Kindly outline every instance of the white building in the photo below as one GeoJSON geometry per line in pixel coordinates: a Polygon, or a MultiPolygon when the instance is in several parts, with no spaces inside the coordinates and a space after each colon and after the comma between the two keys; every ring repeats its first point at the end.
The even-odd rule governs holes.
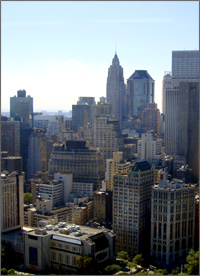
{"type": "Polygon", "coordinates": [[[94,130],[94,147],[100,148],[103,154],[104,159],[112,158],[112,154],[117,151],[122,150],[122,142],[121,135],[117,118],[108,116],[102,116],[100,117],[95,117],[94,130]]]}
{"type": "Polygon", "coordinates": [[[163,152],[162,154],[162,139],[157,139],[154,135],[153,131],[148,131],[147,133],[143,134],[141,140],[138,140],[138,146],[137,144],[138,150],[138,158],[139,160],[143,160],[146,159],[151,166],[160,164],[163,168],[165,165],[165,156],[163,152]]]}
{"type": "Polygon", "coordinates": [[[59,173],[55,173],[54,176],[54,180],[61,181],[63,182],[63,197],[64,205],[67,201],[68,203],[70,198],[70,193],[72,192],[73,188],[73,174],[71,173],[67,173],[63,174],[59,173]]]}

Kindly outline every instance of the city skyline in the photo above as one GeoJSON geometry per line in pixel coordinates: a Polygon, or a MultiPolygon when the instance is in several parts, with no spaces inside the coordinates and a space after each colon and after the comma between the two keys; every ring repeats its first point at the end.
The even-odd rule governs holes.
{"type": "Polygon", "coordinates": [[[147,70],[155,81],[155,101],[161,111],[162,81],[165,71],[171,71],[171,58],[173,50],[198,50],[199,40],[199,33],[198,22],[199,18],[198,9],[199,3],[195,1],[180,1],[142,2],[136,1],[126,2],[84,2],[73,2],[69,1],[63,2],[17,2],[6,1],[1,4],[2,18],[2,82],[1,89],[2,111],[10,111],[10,98],[17,94],[17,90],[24,89],[33,99],[34,111],[47,110],[72,110],[72,105],[77,103],[78,97],[85,96],[95,97],[96,102],[102,96],[106,96],[106,81],[109,67],[116,51],[124,71],[125,84],[135,70],[147,70]]]}

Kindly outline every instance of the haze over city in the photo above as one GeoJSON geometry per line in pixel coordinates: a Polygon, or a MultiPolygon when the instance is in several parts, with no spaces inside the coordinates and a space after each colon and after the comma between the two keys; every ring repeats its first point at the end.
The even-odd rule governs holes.
{"type": "Polygon", "coordinates": [[[76,104],[79,96],[94,96],[97,102],[101,96],[106,96],[106,85],[108,70],[116,51],[119,58],[120,64],[123,68],[125,81],[137,70],[147,70],[155,81],[155,101],[161,109],[162,81],[165,71],[171,71],[171,56],[173,50],[198,50],[199,40],[199,3],[195,1],[163,1],[159,2],[155,1],[148,2],[130,1],[87,2],[83,1],[49,2],[18,2],[5,1],[0,4],[2,17],[1,26],[2,49],[1,53],[2,63],[1,89],[2,111],[9,111],[10,105],[10,97],[14,97],[19,89],[24,89],[33,97],[34,111],[49,110],[72,110],[72,104],[76,104]]]}

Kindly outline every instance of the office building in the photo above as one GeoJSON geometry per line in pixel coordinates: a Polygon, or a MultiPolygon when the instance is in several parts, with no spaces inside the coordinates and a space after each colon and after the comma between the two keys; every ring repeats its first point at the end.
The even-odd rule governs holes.
{"type": "Polygon", "coordinates": [[[91,123],[91,107],[95,102],[94,97],[79,97],[79,101],[77,101],[77,105],[72,105],[72,130],[76,132],[77,132],[79,126],[80,127],[84,127],[89,123],[91,123]]]}
{"type": "Polygon", "coordinates": [[[79,197],[80,196],[86,196],[91,200],[93,200],[94,183],[85,183],[77,182],[73,182],[72,185],[72,192],[70,196],[70,198],[69,202],[70,201],[74,201],[72,200],[70,199],[72,198],[73,198],[77,196],[79,197]]]}
{"type": "Polygon", "coordinates": [[[107,84],[106,93],[107,103],[112,105],[111,106],[111,112],[112,116],[117,118],[121,128],[122,119],[125,117],[125,87],[123,73],[123,69],[120,65],[118,57],[116,52],[112,61],[112,65],[109,67],[108,71],[107,84]]]}
{"type": "Polygon", "coordinates": [[[97,265],[109,260],[111,261],[115,260],[115,235],[110,230],[93,228],[72,224],[70,225],[62,222],[52,225],[47,225],[42,228],[32,229],[24,233],[24,263],[27,268],[38,271],[44,271],[51,268],[59,269],[60,274],[67,274],[77,273],[78,265],[76,258],[82,254],[84,255],[89,254],[97,265]]]}
{"type": "Polygon", "coordinates": [[[199,80],[199,52],[198,50],[195,50],[191,51],[172,51],[172,87],[176,87],[180,85],[178,83],[187,81],[188,82],[198,82],[199,80]]]}
{"type": "Polygon", "coordinates": [[[120,151],[124,150],[123,149],[123,141],[122,136],[120,130],[119,123],[117,119],[118,118],[107,116],[103,116],[99,117],[95,117],[94,132],[94,145],[95,147],[100,148],[103,154],[103,158],[106,159],[112,158],[113,152],[120,151]]]}
{"type": "Polygon", "coordinates": [[[136,70],[129,78],[127,81],[127,96],[126,100],[127,106],[127,116],[141,116],[142,111],[146,108],[147,108],[147,103],[154,103],[154,84],[155,82],[146,70],[136,70]]]}
{"type": "Polygon", "coordinates": [[[1,232],[4,233],[19,229],[24,226],[24,215],[23,210],[24,212],[23,206],[24,202],[23,193],[23,176],[18,175],[18,174],[14,172],[10,174],[6,173],[1,174],[1,197],[2,195],[1,202],[1,232]]]}
{"type": "Polygon", "coordinates": [[[20,122],[18,121],[1,121],[1,151],[7,151],[9,156],[20,156],[20,122]]]}
{"type": "Polygon", "coordinates": [[[142,113],[141,119],[142,129],[143,133],[145,133],[148,131],[149,131],[153,130],[155,134],[156,134],[159,139],[160,137],[160,112],[158,108],[156,103],[147,103],[147,109],[146,107],[142,113]]]}
{"type": "Polygon", "coordinates": [[[163,178],[159,183],[154,185],[152,189],[151,210],[151,256],[153,256],[153,261],[167,265],[180,265],[186,262],[186,257],[190,249],[194,248],[194,230],[195,208],[195,186],[193,185],[185,184],[181,181],[174,179],[171,181],[166,180],[165,174],[163,178]]]}
{"type": "Polygon", "coordinates": [[[79,97],[77,103],[77,105],[85,104],[85,103],[91,106],[91,105],[95,104],[95,97],[79,97]]]}
{"type": "Polygon", "coordinates": [[[85,146],[86,142],[84,141],[66,141],[66,143],[58,143],[54,144],[53,152],[49,161],[49,174],[53,176],[53,174],[58,172],[61,173],[73,173],[73,182],[90,183],[94,183],[94,190],[98,190],[101,188],[102,182],[105,178],[105,167],[104,163],[103,156],[100,150],[96,148],[88,148],[85,146]]]}
{"type": "Polygon", "coordinates": [[[113,158],[111,159],[106,159],[106,178],[105,176],[106,184],[106,190],[113,190],[113,177],[115,173],[124,174],[122,173],[127,173],[127,172],[129,169],[131,162],[127,162],[123,160],[123,152],[113,152],[113,158]]]}
{"type": "Polygon", "coordinates": [[[48,181],[45,183],[40,183],[39,186],[38,194],[41,198],[45,198],[49,200],[50,200],[50,208],[53,209],[54,207],[58,207],[63,205],[64,204],[69,201],[70,192],[72,192],[72,174],[65,174],[55,173],[54,176],[54,180],[50,181],[48,181]]]}
{"type": "Polygon", "coordinates": [[[22,157],[16,156],[8,156],[8,152],[1,152],[1,172],[6,171],[10,173],[15,172],[17,172],[20,176],[22,173],[22,157]]]}
{"type": "Polygon", "coordinates": [[[186,161],[184,165],[188,164],[192,169],[194,166],[194,173],[196,180],[198,177],[197,169],[198,163],[198,145],[197,145],[195,154],[194,144],[197,144],[193,141],[198,141],[198,135],[199,109],[198,104],[199,100],[199,96],[198,92],[199,88],[199,51],[172,51],[172,76],[169,72],[164,76],[163,83],[163,98],[164,124],[165,128],[164,132],[165,152],[169,155],[179,155],[185,157],[186,161]],[[190,156],[195,155],[192,161],[190,156]],[[188,158],[194,164],[189,163],[188,158]],[[188,151],[186,154],[186,148],[188,151]]]}
{"type": "Polygon", "coordinates": [[[94,124],[96,115],[97,116],[99,117],[103,115],[111,115],[111,104],[105,102],[106,100],[106,98],[105,97],[101,97],[99,102],[96,103],[91,106],[92,125],[93,128],[94,124]]]}
{"type": "Polygon", "coordinates": [[[102,190],[94,192],[94,197],[93,201],[94,211],[93,216],[96,221],[101,222],[112,222],[112,191],[105,191],[102,190]]]}
{"type": "Polygon", "coordinates": [[[138,254],[142,254],[147,259],[150,249],[150,230],[151,224],[150,220],[151,214],[151,189],[154,182],[154,169],[151,168],[147,161],[137,161],[127,173],[121,174],[115,174],[113,178],[113,231],[116,235],[116,253],[122,251],[126,251],[131,258],[138,254]]]}
{"type": "Polygon", "coordinates": [[[197,183],[199,179],[199,82],[179,82],[179,92],[180,94],[178,108],[178,145],[177,143],[178,151],[178,155],[184,156],[186,159],[186,163],[192,170],[193,178],[197,183]]]}
{"type": "Polygon", "coordinates": [[[28,127],[32,128],[33,126],[33,99],[31,96],[27,96],[26,98],[26,90],[20,90],[18,91],[17,92],[17,97],[15,96],[10,98],[10,117],[12,117],[16,120],[18,121],[19,120],[24,127],[28,127]]]}
{"type": "Polygon", "coordinates": [[[164,167],[165,165],[165,155],[162,151],[162,139],[157,139],[157,137],[155,136],[153,131],[149,131],[146,133],[142,134],[142,138],[138,140],[137,146],[138,158],[139,160],[143,160],[146,159],[151,166],[160,167],[164,167]]]}

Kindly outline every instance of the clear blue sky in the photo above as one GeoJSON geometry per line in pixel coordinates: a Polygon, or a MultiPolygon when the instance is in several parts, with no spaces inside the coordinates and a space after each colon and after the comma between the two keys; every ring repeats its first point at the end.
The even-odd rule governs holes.
{"type": "Polygon", "coordinates": [[[100,96],[106,96],[106,82],[108,70],[114,56],[116,46],[120,63],[124,70],[124,76],[125,82],[134,71],[140,69],[147,70],[155,81],[155,101],[161,109],[162,80],[164,75],[164,71],[171,71],[171,56],[173,50],[199,50],[199,1],[193,1],[81,1],[5,1],[1,1],[1,93],[2,111],[10,109],[10,97],[16,95],[18,89],[24,89],[33,97],[34,111],[45,110],[71,110],[72,104],[76,104],[79,96],[95,96],[97,101],[100,96]]]}

